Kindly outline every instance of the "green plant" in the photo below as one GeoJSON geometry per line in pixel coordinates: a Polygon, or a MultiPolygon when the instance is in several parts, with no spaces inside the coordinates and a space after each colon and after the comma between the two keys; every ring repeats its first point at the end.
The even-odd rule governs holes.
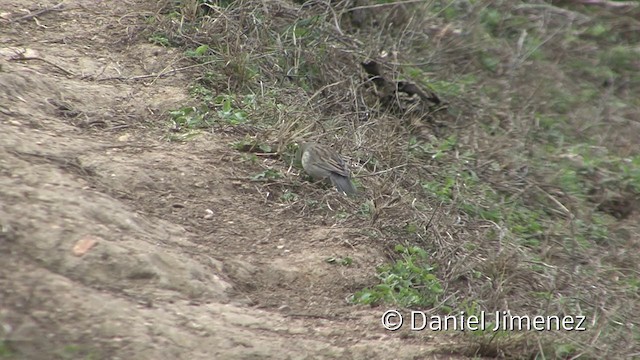
{"type": "Polygon", "coordinates": [[[441,94],[444,96],[462,96],[470,85],[474,85],[477,81],[476,75],[472,74],[465,74],[458,77],[453,81],[437,80],[432,80],[428,81],[429,87],[433,89],[437,94],[441,94]]]}
{"type": "Polygon", "coordinates": [[[325,261],[330,264],[334,264],[342,266],[349,266],[353,264],[353,259],[349,257],[332,257],[325,259],[325,261]]]}
{"type": "Polygon", "coordinates": [[[352,302],[366,304],[376,304],[380,302],[395,304],[408,307],[415,306],[431,306],[435,304],[443,290],[439,280],[433,272],[434,268],[429,263],[429,257],[425,250],[419,247],[407,247],[400,245],[396,245],[395,250],[402,257],[394,263],[378,267],[377,276],[382,282],[374,287],[356,292],[351,298],[352,302]]]}
{"type": "Polygon", "coordinates": [[[499,36],[499,27],[503,20],[503,15],[498,9],[486,8],[481,13],[481,17],[480,21],[486,28],[489,32],[495,36],[499,36]]]}
{"type": "Polygon", "coordinates": [[[189,90],[190,95],[197,99],[202,101],[206,104],[210,104],[213,103],[214,97],[213,92],[201,84],[195,84],[190,87],[189,90]]]}
{"type": "Polygon", "coordinates": [[[234,149],[242,152],[263,153],[269,153],[273,151],[270,145],[260,142],[254,139],[246,138],[245,139],[239,140],[235,142],[231,145],[234,149]]]}
{"type": "Polygon", "coordinates": [[[629,159],[623,159],[618,162],[621,174],[622,180],[623,185],[628,185],[633,189],[636,194],[640,194],[640,155],[637,155],[629,159]]]}
{"type": "Polygon", "coordinates": [[[193,106],[189,107],[183,107],[176,110],[169,111],[169,114],[174,123],[181,128],[196,129],[207,127],[212,125],[209,112],[207,108],[203,107],[198,107],[193,106]]]}
{"type": "Polygon", "coordinates": [[[478,54],[478,59],[485,69],[491,72],[496,72],[501,62],[500,58],[496,55],[491,53],[491,49],[478,54]]]}
{"type": "Polygon", "coordinates": [[[171,43],[167,36],[163,34],[154,34],[148,38],[148,41],[153,44],[159,45],[164,47],[168,47],[171,46],[171,43]]]}
{"type": "Polygon", "coordinates": [[[8,343],[4,340],[0,340],[0,359],[10,359],[14,358],[15,353],[8,343]]]}
{"type": "MultiPolygon", "coordinates": [[[[220,121],[232,125],[239,125],[247,122],[248,113],[245,110],[234,107],[235,96],[227,95],[220,95],[213,97],[211,91],[201,85],[195,85],[190,88],[191,95],[206,103],[199,106],[187,106],[168,112],[170,116],[177,128],[196,129],[211,127],[215,123],[220,121]],[[210,107],[216,109],[215,113],[211,112],[210,107]]],[[[254,106],[255,102],[255,97],[251,96],[243,96],[241,102],[244,107],[254,106]]]]}
{"type": "Polygon", "coordinates": [[[427,155],[436,160],[440,159],[453,150],[454,150],[457,143],[457,139],[455,135],[452,135],[444,139],[440,142],[435,144],[431,143],[418,142],[416,138],[414,137],[410,139],[408,144],[410,152],[414,153],[418,155],[427,155]]]}
{"type": "Polygon", "coordinates": [[[217,115],[221,119],[232,125],[240,124],[246,122],[247,117],[247,113],[242,110],[233,108],[232,103],[234,97],[227,95],[221,95],[213,99],[216,107],[218,107],[217,115]]]}
{"type": "Polygon", "coordinates": [[[446,202],[451,202],[453,198],[453,189],[456,183],[455,177],[446,177],[443,182],[435,181],[430,181],[422,183],[422,187],[429,193],[435,195],[438,200],[446,202]]]}
{"type": "Polygon", "coordinates": [[[201,62],[210,61],[212,57],[210,55],[210,50],[209,46],[205,44],[206,45],[201,45],[194,49],[190,49],[185,51],[185,56],[192,58],[201,62]]]}
{"type": "Polygon", "coordinates": [[[272,169],[268,169],[258,174],[257,174],[252,177],[252,180],[256,181],[265,180],[270,180],[283,178],[283,176],[279,171],[272,169]]]}
{"type": "Polygon", "coordinates": [[[299,199],[299,195],[295,193],[288,190],[285,190],[283,194],[280,197],[281,201],[286,202],[288,203],[297,201],[299,199]]]}
{"type": "Polygon", "coordinates": [[[359,214],[365,217],[369,217],[374,213],[375,209],[375,208],[374,204],[370,201],[366,201],[361,204],[358,210],[358,214],[359,214]]]}

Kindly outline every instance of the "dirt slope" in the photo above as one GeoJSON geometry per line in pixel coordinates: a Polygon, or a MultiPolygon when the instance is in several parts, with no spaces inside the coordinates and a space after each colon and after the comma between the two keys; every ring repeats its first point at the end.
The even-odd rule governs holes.
{"type": "MultiPolygon", "coordinates": [[[[246,178],[249,174],[238,166],[223,134],[213,134],[182,144],[166,142],[166,111],[187,102],[188,71],[178,72],[167,78],[143,77],[126,81],[121,79],[157,72],[176,65],[177,50],[153,46],[132,36],[156,3],[106,1],[95,3],[68,0],[62,7],[33,18],[2,22],[0,58],[0,226],[0,338],[8,357],[36,359],[70,358],[171,359],[331,359],[377,359],[449,358],[432,352],[448,341],[435,333],[405,336],[384,331],[378,322],[383,309],[366,309],[347,305],[344,298],[364,283],[384,257],[346,225],[307,221],[294,212],[267,206],[246,178]],[[323,259],[337,254],[358,259],[355,267],[341,268],[326,263],[323,259]],[[96,243],[89,249],[74,249],[78,243],[96,243]]],[[[12,0],[0,6],[2,17],[15,19],[36,9],[35,2],[12,0]]],[[[39,5],[54,6],[52,0],[39,5]]]]}

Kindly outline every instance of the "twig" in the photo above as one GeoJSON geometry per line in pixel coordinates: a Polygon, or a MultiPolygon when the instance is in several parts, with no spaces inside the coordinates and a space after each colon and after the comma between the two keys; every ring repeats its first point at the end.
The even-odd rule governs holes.
{"type": "Polygon", "coordinates": [[[629,7],[637,7],[639,4],[635,1],[617,1],[595,0],[579,0],[578,2],[585,5],[598,5],[606,7],[616,8],[629,7]]]}
{"type": "Polygon", "coordinates": [[[175,73],[193,68],[199,67],[211,64],[218,61],[209,61],[204,63],[191,65],[180,68],[170,70],[170,71],[145,75],[141,75],[129,77],[117,76],[110,77],[98,79],[95,81],[119,80],[124,80],[126,81],[131,80],[137,80],[149,78],[154,78],[152,77],[159,78],[164,77],[175,74],[175,73]]]}
{"type": "Polygon", "coordinates": [[[538,9],[547,10],[555,13],[559,15],[563,15],[568,17],[572,19],[576,19],[581,22],[586,22],[591,20],[590,17],[581,13],[562,8],[548,4],[522,4],[518,5],[513,8],[517,10],[524,9],[531,9],[535,10],[538,9]]]}
{"type": "Polygon", "coordinates": [[[113,131],[121,129],[128,128],[132,125],[128,124],[121,124],[123,125],[118,125],[110,127],[110,128],[104,130],[113,131]]]}
{"type": "Polygon", "coordinates": [[[124,143],[122,144],[115,144],[103,145],[101,146],[88,149],[88,150],[92,151],[103,150],[119,148],[133,148],[150,149],[154,149],[160,147],[156,145],[143,145],[136,143],[124,143]]]}
{"type": "Polygon", "coordinates": [[[30,57],[24,56],[24,53],[16,53],[16,56],[12,57],[9,59],[10,61],[29,60],[39,60],[51,65],[58,69],[64,73],[68,76],[76,76],[74,73],[46,59],[39,57],[30,57]]]}
{"type": "Polygon", "coordinates": [[[330,84],[328,84],[322,87],[318,90],[310,97],[309,98],[306,103],[305,106],[308,106],[311,101],[318,95],[325,91],[327,89],[334,86],[342,84],[344,81],[345,80],[341,80],[330,84]]]}
{"type": "Polygon", "coordinates": [[[389,6],[401,5],[413,3],[424,2],[424,0],[405,0],[407,1],[402,1],[387,3],[383,3],[371,5],[366,5],[353,7],[345,10],[347,11],[345,12],[349,12],[362,9],[368,9],[384,7],[389,6]]]}
{"type": "Polygon", "coordinates": [[[347,320],[355,320],[359,319],[358,317],[346,316],[331,316],[321,315],[306,313],[288,313],[290,314],[285,314],[285,316],[292,317],[301,317],[310,318],[325,319],[330,320],[334,319],[347,320]]]}
{"type": "Polygon", "coordinates": [[[558,200],[545,190],[537,184],[533,184],[535,187],[545,195],[553,202],[564,212],[566,216],[568,216],[570,220],[573,220],[576,216],[570,211],[558,200]]]}
{"type": "Polygon", "coordinates": [[[429,229],[436,214],[440,207],[442,206],[443,202],[440,202],[436,208],[433,211],[430,218],[429,218],[428,222],[425,227],[425,229],[429,229]]]}
{"type": "Polygon", "coordinates": [[[360,175],[359,173],[358,177],[366,177],[379,175],[385,173],[392,171],[396,169],[402,168],[407,166],[407,164],[402,164],[397,166],[383,170],[367,174],[360,175]]]}
{"type": "Polygon", "coordinates": [[[10,19],[9,22],[16,22],[33,18],[35,17],[51,11],[62,11],[62,9],[58,9],[63,5],[64,1],[50,7],[39,10],[23,16],[19,17],[15,19],[10,19]]]}

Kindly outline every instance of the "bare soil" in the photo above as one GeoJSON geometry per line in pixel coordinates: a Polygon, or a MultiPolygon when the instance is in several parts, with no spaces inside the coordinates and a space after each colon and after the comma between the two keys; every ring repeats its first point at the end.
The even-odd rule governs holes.
{"type": "Polygon", "coordinates": [[[143,15],[154,11],[155,2],[67,1],[59,8],[34,17],[15,20],[31,11],[55,5],[54,1],[9,0],[0,5],[0,124],[0,320],[3,345],[16,358],[43,359],[307,359],[447,359],[440,351],[454,340],[442,334],[404,334],[385,331],[379,323],[384,308],[353,307],[345,299],[356,290],[373,283],[373,268],[384,261],[384,254],[346,224],[334,224],[268,205],[257,192],[224,134],[213,133],[185,143],[167,142],[167,111],[188,103],[189,70],[159,78],[143,76],[178,66],[179,50],[156,46],[134,35],[144,21],[143,15]],[[333,255],[357,259],[352,267],[335,266],[324,261],[333,255]]]}

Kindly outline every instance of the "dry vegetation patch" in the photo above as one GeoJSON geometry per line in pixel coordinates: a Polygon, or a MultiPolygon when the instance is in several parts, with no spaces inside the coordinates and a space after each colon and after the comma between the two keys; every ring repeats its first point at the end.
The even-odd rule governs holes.
{"type": "Polygon", "coordinates": [[[396,3],[369,1],[303,2],[268,1],[198,2],[167,3],[155,32],[164,34],[168,44],[185,47],[195,62],[203,65],[202,78],[194,84],[195,96],[203,105],[197,127],[232,130],[242,134],[236,147],[265,183],[259,186],[266,201],[276,203],[310,221],[331,218],[342,225],[362,229],[361,234],[376,241],[373,246],[384,248],[394,264],[378,269],[382,285],[371,284],[352,299],[374,304],[389,301],[406,306],[432,307],[438,313],[508,310],[517,315],[583,315],[589,318],[589,332],[470,334],[462,352],[490,355],[564,357],[626,356],[637,351],[638,332],[633,329],[638,285],[636,211],[640,186],[638,149],[633,140],[638,133],[638,102],[631,89],[638,90],[637,3],[618,4],[577,2],[552,3],[439,1],[396,3]],[[318,139],[334,146],[350,159],[362,195],[357,201],[342,199],[301,181],[291,173],[293,143],[297,138],[318,139]],[[407,81],[437,96],[443,104],[424,104],[424,96],[400,97],[398,92],[407,81]],[[387,84],[376,83],[376,72],[366,70],[371,61],[383,67],[387,84]]]}
{"type": "MultiPolygon", "coordinates": [[[[53,103],[36,100],[50,91],[46,82],[32,100],[65,122],[55,128],[58,135],[70,129],[93,140],[107,132],[107,142],[121,141],[124,147],[91,147],[89,140],[60,157],[20,148],[26,136],[12,131],[12,166],[23,169],[40,164],[32,174],[72,173],[78,183],[66,185],[94,190],[128,204],[127,212],[100,196],[82,193],[87,200],[112,210],[107,216],[94,209],[89,219],[102,225],[99,239],[81,258],[97,254],[91,267],[67,254],[46,255],[47,249],[24,248],[9,241],[8,249],[51,271],[96,288],[105,288],[145,304],[159,302],[158,314],[171,309],[172,296],[204,308],[160,318],[161,331],[171,332],[170,321],[184,319],[176,331],[191,346],[196,343],[187,332],[216,334],[215,325],[192,326],[188,321],[212,310],[211,300],[272,311],[300,323],[282,328],[279,339],[273,318],[261,325],[233,316],[239,327],[220,340],[222,354],[257,327],[262,331],[257,350],[233,353],[235,357],[268,355],[279,344],[304,338],[301,350],[288,356],[379,358],[388,350],[406,348],[393,356],[409,358],[438,354],[517,358],[624,358],[640,354],[637,323],[640,265],[640,154],[638,146],[640,111],[640,7],[637,2],[573,1],[551,2],[499,1],[239,1],[168,0],[119,14],[110,34],[119,40],[97,52],[107,57],[108,49],[119,50],[135,59],[121,68],[93,62],[85,91],[97,95],[124,89],[125,95],[96,105],[112,112],[95,112],[80,99],[58,94],[53,103]],[[383,333],[374,315],[392,306],[440,315],[505,311],[522,316],[586,316],[586,331],[475,331],[433,335],[428,332],[383,333]],[[341,152],[351,165],[359,195],[348,199],[305,178],[293,156],[301,139],[322,142],[341,152]],[[123,281],[105,277],[110,266],[125,275],[123,281]],[[131,222],[129,210],[150,218],[131,222]],[[329,346],[310,339],[320,333],[329,346]],[[122,232],[119,244],[109,230],[122,232]],[[152,254],[159,243],[164,255],[152,254]],[[77,278],[78,268],[91,275],[77,278]],[[140,95],[147,107],[133,100],[140,95]]],[[[36,206],[21,213],[45,219],[51,208],[36,206]]],[[[11,209],[18,208],[19,192],[4,191],[11,209]]],[[[15,347],[8,336],[0,345],[9,354],[15,347]]],[[[29,114],[19,109],[11,114],[23,122],[29,114]]],[[[70,249],[90,230],[67,241],[70,249]]],[[[69,219],[82,224],[82,215],[69,213],[69,219]]],[[[0,81],[15,83],[16,77],[2,75],[0,81]]],[[[63,64],[70,74],[79,75],[79,69],[63,64]]],[[[105,355],[119,347],[105,343],[105,355]]],[[[16,95],[7,93],[0,100],[13,101],[16,95]]],[[[65,340],[84,341],[71,333],[65,340]]],[[[94,29],[99,44],[107,42],[94,29]]]]}

